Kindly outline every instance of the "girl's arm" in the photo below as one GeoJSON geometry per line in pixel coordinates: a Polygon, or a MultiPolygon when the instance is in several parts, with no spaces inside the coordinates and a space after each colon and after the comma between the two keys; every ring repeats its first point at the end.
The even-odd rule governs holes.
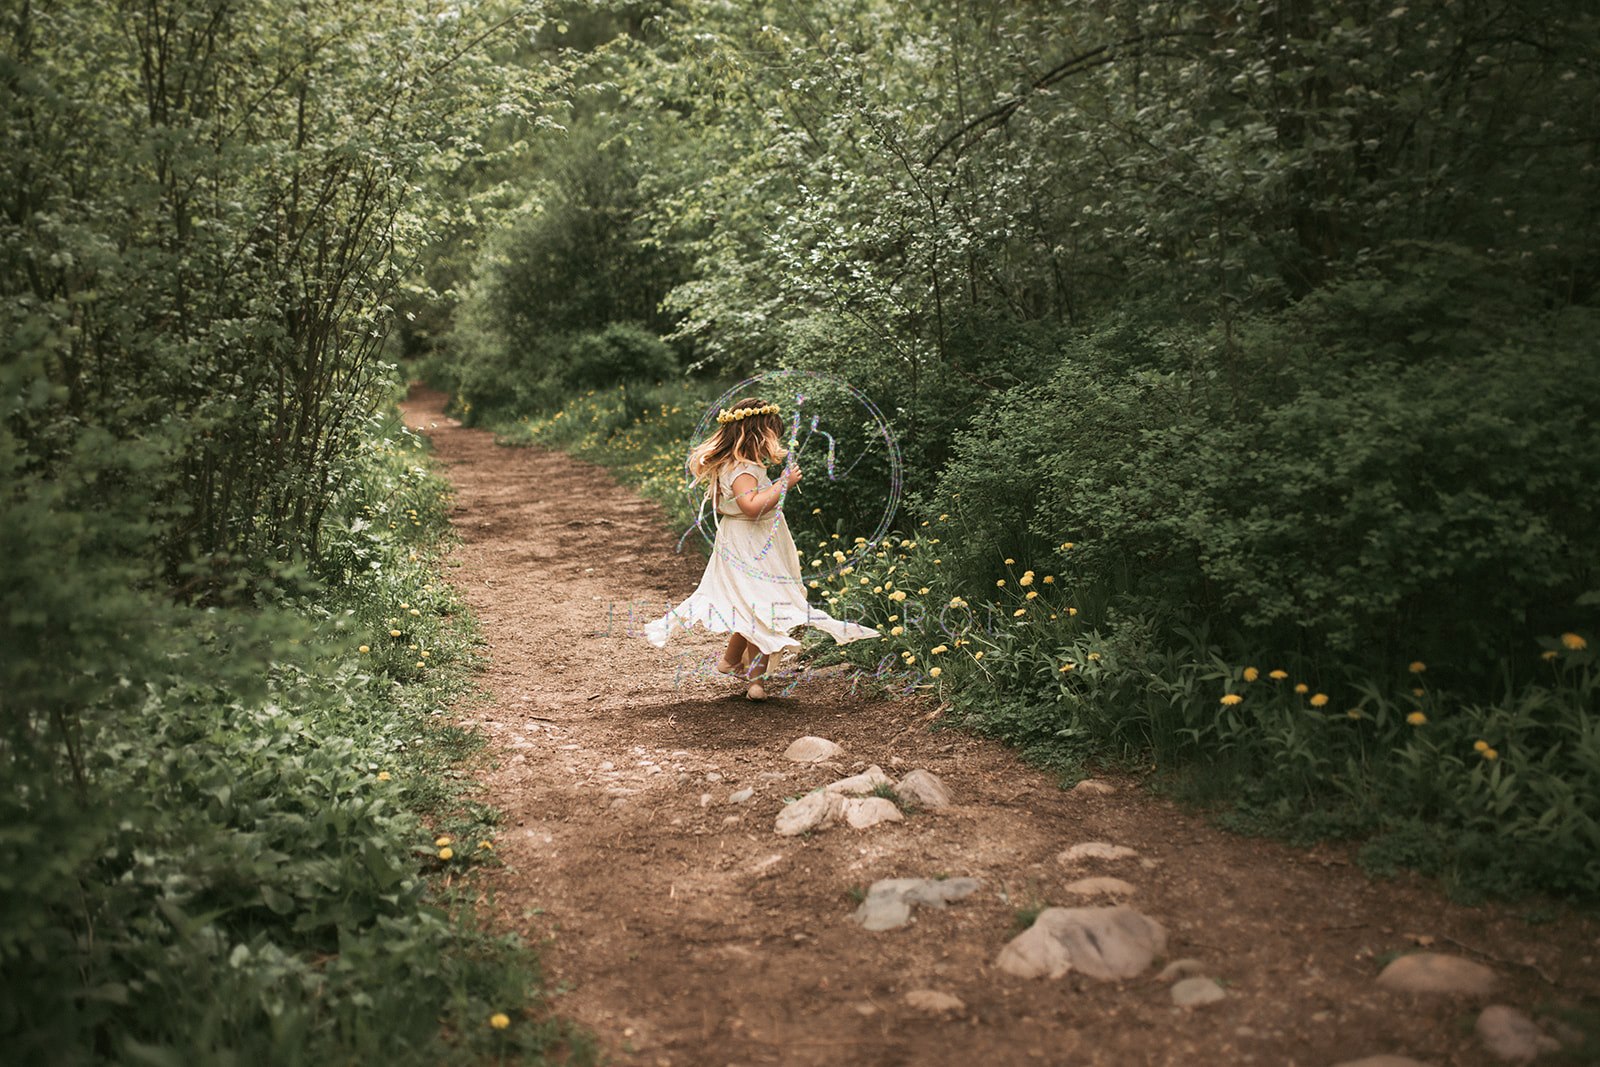
{"type": "MultiPolygon", "coordinates": [[[[732,489],[736,500],[742,512],[749,518],[757,518],[775,506],[782,492],[782,478],[764,490],[757,490],[757,479],[751,474],[740,474],[733,480],[732,489]]],[[[800,470],[796,467],[788,470],[785,474],[791,488],[801,479],[800,470]]]]}

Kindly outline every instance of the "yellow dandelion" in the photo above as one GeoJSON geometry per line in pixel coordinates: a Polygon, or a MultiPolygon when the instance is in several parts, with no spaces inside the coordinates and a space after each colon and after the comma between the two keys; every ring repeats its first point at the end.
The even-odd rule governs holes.
{"type": "Polygon", "coordinates": [[[1053,575],[1047,575],[1042,578],[1042,582],[1045,584],[1054,584],[1055,579],[1053,575]]]}
{"type": "Polygon", "coordinates": [[[1410,663],[1408,669],[1411,673],[1418,674],[1425,672],[1427,668],[1425,663],[1419,660],[1410,663]]]}
{"type": "Polygon", "coordinates": [[[1246,682],[1253,682],[1257,680],[1259,676],[1259,671],[1255,666],[1246,667],[1243,673],[1243,677],[1246,682]]]}
{"type": "Polygon", "coordinates": [[[1019,580],[1019,585],[1026,586],[1033,584],[1033,577],[1031,572],[1024,574],[1019,580]]]}
{"type": "Polygon", "coordinates": [[[1003,587],[1007,584],[1005,579],[1000,579],[996,581],[996,587],[1003,587]]]}
{"type": "Polygon", "coordinates": [[[490,840],[481,840],[478,845],[480,850],[492,850],[494,846],[490,840]]]}
{"type": "Polygon", "coordinates": [[[1075,543],[1069,541],[1067,542],[1063,542],[1060,546],[1062,550],[1069,550],[1074,547],[1075,543]]]}
{"type": "Polygon", "coordinates": [[[1235,706],[1242,703],[1244,699],[1242,695],[1230,693],[1220,698],[1220,703],[1225,706],[1235,706]]]}
{"type": "Polygon", "coordinates": [[[816,515],[821,513],[821,508],[819,507],[812,510],[811,514],[816,515]]]}
{"type": "Polygon", "coordinates": [[[1319,692],[1311,697],[1309,702],[1311,706],[1319,708],[1327,705],[1329,701],[1329,697],[1325,694],[1319,692]]]}
{"type": "Polygon", "coordinates": [[[391,637],[399,637],[402,635],[402,631],[395,629],[391,629],[389,633],[391,637]]]}
{"type": "Polygon", "coordinates": [[[1498,751],[1492,747],[1485,750],[1481,753],[1483,759],[1490,761],[1495,761],[1498,757],[1498,751]]]}
{"type": "MultiPolygon", "coordinates": [[[[876,593],[882,593],[884,590],[884,586],[880,586],[874,587],[873,591],[876,595],[876,593]]],[[[867,584],[865,583],[869,580],[864,577],[861,581],[862,584],[867,584]]]]}
{"type": "Polygon", "coordinates": [[[1058,672],[1069,672],[1075,669],[1076,664],[1068,661],[1058,668],[1058,672]]]}
{"type": "Polygon", "coordinates": [[[1584,650],[1587,646],[1586,640],[1581,636],[1575,633],[1567,632],[1561,635],[1560,639],[1563,646],[1570,651],[1579,651],[1584,650]]]}
{"type": "Polygon", "coordinates": [[[439,847],[447,846],[453,843],[453,838],[449,835],[441,835],[435,840],[435,845],[439,847]]]}
{"type": "Polygon", "coordinates": [[[907,665],[914,665],[917,661],[916,656],[907,652],[903,657],[904,661],[907,665]]]}
{"type": "Polygon", "coordinates": [[[1057,618],[1058,617],[1056,613],[1050,613],[1052,614],[1048,617],[1053,620],[1057,618]]]}
{"type": "Polygon", "coordinates": [[[385,771],[381,771],[376,775],[377,781],[387,781],[391,780],[391,776],[389,772],[385,771]]]}
{"type": "Polygon", "coordinates": [[[363,644],[358,647],[358,652],[362,654],[366,654],[370,652],[370,646],[363,644]]]}
{"type": "Polygon", "coordinates": [[[924,595],[930,592],[930,587],[921,587],[918,591],[919,595],[924,595]]]}
{"type": "Polygon", "coordinates": [[[938,678],[942,673],[942,668],[936,666],[929,669],[928,673],[930,677],[938,678]]]}
{"type": "Polygon", "coordinates": [[[409,609],[410,605],[406,603],[401,603],[398,608],[403,611],[409,609]]]}
{"type": "Polygon", "coordinates": [[[948,646],[941,644],[934,647],[930,650],[930,654],[940,654],[948,651],[948,646]]]}
{"type": "Polygon", "coordinates": [[[426,650],[420,652],[421,657],[426,658],[430,657],[431,653],[426,650]]]}
{"type": "Polygon", "coordinates": [[[421,668],[425,667],[425,661],[419,659],[419,660],[415,662],[415,668],[421,668]]]}
{"type": "Polygon", "coordinates": [[[1011,565],[1015,563],[1015,559],[1008,557],[1004,561],[1006,565],[1011,565]]]}
{"type": "Polygon", "coordinates": [[[949,603],[949,607],[960,607],[965,606],[965,602],[961,597],[957,596],[951,599],[949,603]]]}
{"type": "Polygon", "coordinates": [[[1017,608],[1013,613],[1013,617],[1020,617],[1026,615],[1026,608],[1017,608]]]}
{"type": "Polygon", "coordinates": [[[1102,657],[1100,653],[1096,652],[1089,652],[1086,658],[1090,661],[1096,662],[1100,661],[1102,657]]]}
{"type": "Polygon", "coordinates": [[[1484,740],[1480,739],[1475,742],[1473,747],[1476,752],[1482,753],[1489,749],[1488,743],[1484,740]]]}
{"type": "Polygon", "coordinates": [[[1294,687],[1294,691],[1298,694],[1304,694],[1309,692],[1309,686],[1304,683],[1299,683],[1294,687]]]}
{"type": "Polygon", "coordinates": [[[1359,719],[1363,718],[1363,712],[1358,708],[1353,708],[1346,711],[1347,717],[1354,719],[1359,719]]]}
{"type": "Polygon", "coordinates": [[[897,622],[900,618],[898,614],[892,614],[888,616],[887,621],[892,622],[897,622]]]}
{"type": "Polygon", "coordinates": [[[1548,650],[1541,653],[1541,659],[1547,662],[1553,661],[1558,657],[1558,652],[1554,650],[1548,650]]]}
{"type": "Polygon", "coordinates": [[[1419,698],[1423,697],[1425,694],[1425,690],[1419,686],[1411,690],[1412,696],[1419,698]]]}
{"type": "Polygon", "coordinates": [[[1026,595],[1025,599],[1031,600],[1037,597],[1038,595],[1037,591],[1030,590],[1026,595]]]}
{"type": "Polygon", "coordinates": [[[905,600],[907,595],[903,590],[895,590],[890,596],[891,599],[897,602],[901,602],[905,600]]]}
{"type": "Polygon", "coordinates": [[[438,850],[438,857],[442,860],[447,861],[453,858],[453,848],[445,847],[438,850]]]}
{"type": "Polygon", "coordinates": [[[410,609],[409,614],[413,616],[420,616],[420,609],[410,609]]]}
{"type": "Polygon", "coordinates": [[[892,636],[898,636],[904,634],[904,627],[897,625],[891,628],[890,632],[892,636]]]}
{"type": "Polygon", "coordinates": [[[1428,721],[1426,716],[1421,710],[1414,711],[1407,715],[1406,722],[1413,726],[1419,726],[1424,724],[1428,721]]]}
{"type": "Polygon", "coordinates": [[[983,658],[985,652],[979,651],[975,653],[973,657],[975,660],[983,658]]]}
{"type": "Polygon", "coordinates": [[[1285,671],[1280,669],[1276,669],[1269,672],[1269,678],[1279,681],[1284,680],[1288,677],[1288,673],[1285,671]]]}
{"type": "Polygon", "coordinates": [[[510,1018],[504,1013],[495,1013],[489,1017],[489,1024],[493,1029],[502,1030],[508,1028],[510,1024],[510,1018]]]}

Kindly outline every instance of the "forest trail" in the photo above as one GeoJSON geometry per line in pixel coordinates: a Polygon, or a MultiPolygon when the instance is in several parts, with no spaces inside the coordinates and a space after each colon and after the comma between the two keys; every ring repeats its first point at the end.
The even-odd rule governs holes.
{"type": "Polygon", "coordinates": [[[1520,918],[1535,907],[1460,907],[1417,879],[1372,883],[1340,848],[1304,850],[1226,834],[1121,780],[1114,795],[1073,794],[996,742],[931,729],[938,709],[928,698],[883,700],[832,672],[805,679],[789,694],[752,704],[737,683],[696,672],[722,641],[699,630],[656,650],[636,630],[694,589],[703,561],[677,544],[663,509],[617,484],[606,471],[555,451],[497,447],[492,436],[443,416],[445,395],[416,386],[402,409],[408,425],[428,435],[455,493],[455,583],[479,620],[487,646],[486,699],[464,701],[457,715],[488,734],[481,798],[505,812],[496,850],[504,865],[479,872],[493,922],[539,945],[558,1012],[592,1029],[615,1063],[674,1067],[753,1065],[1260,1064],[1321,1066],[1388,1052],[1433,1065],[1495,1063],[1472,1032],[1477,1010],[1492,1000],[1527,1010],[1600,998],[1600,941],[1594,921],[1566,916],[1537,927],[1520,918]],[[1101,873],[1133,883],[1132,906],[1166,926],[1168,959],[1197,958],[1227,997],[1197,1009],[1176,1008],[1157,965],[1130,981],[1021,979],[994,966],[1025,908],[1075,904],[1068,884],[1101,873]],[[953,807],[860,831],[841,825],[793,838],[773,832],[783,801],[875,763],[896,778],[916,767],[937,773],[954,797],[953,807]],[[1493,998],[1396,995],[1373,983],[1387,958],[1431,942],[1433,948],[1489,964],[1501,981],[1493,998]],[[921,906],[905,928],[869,933],[850,920],[857,891],[884,877],[979,877],[979,891],[941,911],[921,906]],[[1065,848],[1089,840],[1132,847],[1140,857],[1070,870],[1056,859],[1065,848]],[[782,754],[792,740],[811,733],[836,741],[847,753],[831,766],[790,763],[782,754]],[[948,1009],[905,994],[926,989],[960,998],[948,1009]]]}

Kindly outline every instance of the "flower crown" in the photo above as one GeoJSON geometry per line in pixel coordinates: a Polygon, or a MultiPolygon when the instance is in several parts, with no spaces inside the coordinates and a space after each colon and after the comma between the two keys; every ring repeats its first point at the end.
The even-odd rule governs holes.
{"type": "Polygon", "coordinates": [[[716,420],[723,424],[758,415],[779,413],[779,406],[775,403],[759,407],[728,410],[720,410],[716,420]]]}

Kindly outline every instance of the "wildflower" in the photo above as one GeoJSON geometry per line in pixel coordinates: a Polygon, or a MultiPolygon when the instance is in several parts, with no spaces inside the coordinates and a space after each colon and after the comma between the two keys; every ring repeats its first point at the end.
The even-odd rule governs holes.
{"type": "Polygon", "coordinates": [[[1052,614],[1048,617],[1053,620],[1057,618],[1057,614],[1055,613],[1050,613],[1052,614]]]}
{"type": "Polygon", "coordinates": [[[481,840],[478,846],[480,850],[493,850],[493,845],[491,841],[487,840],[481,840]]]}
{"type": "Polygon", "coordinates": [[[1013,617],[1020,617],[1026,614],[1026,608],[1017,608],[1013,613],[1013,617]]]}
{"type": "Polygon", "coordinates": [[[866,538],[859,536],[854,539],[854,543],[858,544],[862,544],[866,543],[866,538]]]}
{"type": "Polygon", "coordinates": [[[438,857],[442,860],[447,861],[453,858],[453,849],[447,847],[439,848],[438,857]]]}
{"type": "Polygon", "coordinates": [[[812,510],[811,514],[816,515],[821,513],[821,508],[819,507],[812,510]]]}
{"type": "Polygon", "coordinates": [[[895,622],[899,621],[899,614],[890,614],[887,621],[891,622],[895,622]]]}
{"type": "Polygon", "coordinates": [[[1421,660],[1410,663],[1408,669],[1411,673],[1418,674],[1423,673],[1426,669],[1426,664],[1421,660]]]}
{"type": "Polygon", "coordinates": [[[983,658],[985,652],[979,651],[973,654],[975,660],[983,658]]]}
{"type": "Polygon", "coordinates": [[[936,558],[932,561],[934,565],[938,565],[942,563],[942,559],[936,558]]]}
{"type": "Polygon", "coordinates": [[[1037,597],[1038,595],[1037,591],[1030,590],[1026,595],[1025,599],[1031,600],[1037,597]]]}
{"type": "Polygon", "coordinates": [[[893,589],[893,581],[886,581],[882,584],[884,589],[893,589]]]}
{"type": "Polygon", "coordinates": [[[415,662],[415,667],[419,669],[425,667],[425,661],[419,659],[419,660],[415,662]]]}
{"type": "Polygon", "coordinates": [[[409,614],[413,616],[420,616],[420,612],[419,609],[414,609],[410,609],[409,614]]]}
{"type": "Polygon", "coordinates": [[[942,674],[942,668],[935,666],[928,671],[929,676],[936,678],[942,674]]]}
{"type": "Polygon", "coordinates": [[[441,835],[436,839],[435,844],[436,846],[441,847],[450,845],[453,841],[452,837],[448,835],[441,835]]]}
{"type": "Polygon", "coordinates": [[[1483,759],[1487,761],[1495,761],[1498,757],[1498,751],[1492,747],[1485,750],[1481,753],[1483,759]]]}
{"type": "Polygon", "coordinates": [[[1362,711],[1358,708],[1348,709],[1346,713],[1349,718],[1358,720],[1363,717],[1362,711]]]}
{"type": "Polygon", "coordinates": [[[919,595],[924,595],[930,592],[929,587],[921,587],[918,591],[919,595]]]}
{"type": "Polygon", "coordinates": [[[948,646],[941,644],[934,647],[930,650],[930,654],[940,654],[948,651],[948,646]]]}
{"type": "Polygon", "coordinates": [[[814,568],[822,565],[821,558],[810,560],[810,566],[814,568]]]}
{"type": "Polygon", "coordinates": [[[431,653],[426,650],[420,652],[421,657],[425,659],[429,657],[431,653]]]}
{"type": "Polygon", "coordinates": [[[1428,721],[1426,716],[1421,710],[1416,710],[1407,715],[1406,722],[1411,725],[1418,726],[1425,724],[1428,721]]]}
{"type": "Polygon", "coordinates": [[[401,637],[401,631],[397,629],[391,629],[389,633],[391,637],[401,637]]]}
{"type": "Polygon", "coordinates": [[[941,513],[938,517],[939,521],[944,521],[948,519],[948,513],[941,513]]]}
{"type": "Polygon", "coordinates": [[[1240,694],[1229,693],[1220,698],[1220,703],[1225,706],[1235,706],[1243,702],[1243,698],[1240,694]]]}
{"type": "Polygon", "coordinates": [[[1032,585],[1033,579],[1032,572],[1026,572],[1019,580],[1019,585],[1024,586],[1032,585]]]}
{"type": "Polygon", "coordinates": [[[1006,565],[1011,565],[1015,563],[1014,558],[1007,557],[1004,561],[1006,565]]]}
{"type": "Polygon", "coordinates": [[[1285,680],[1288,676],[1286,671],[1280,669],[1276,669],[1269,672],[1269,676],[1271,679],[1280,681],[1285,680]]]}
{"type": "Polygon", "coordinates": [[[1482,753],[1488,750],[1490,746],[1488,744],[1485,740],[1480,739],[1475,742],[1473,747],[1476,752],[1482,753]]]}
{"type": "Polygon", "coordinates": [[[1246,667],[1243,673],[1243,677],[1246,682],[1253,682],[1257,680],[1259,676],[1259,671],[1255,666],[1246,667]]]}
{"type": "MultiPolygon", "coordinates": [[[[884,586],[880,585],[873,588],[873,593],[882,593],[884,590],[884,586]]],[[[868,579],[864,578],[860,581],[864,584],[866,583],[868,579]]]]}
{"type": "Polygon", "coordinates": [[[1089,652],[1086,658],[1090,661],[1097,662],[1102,658],[1100,653],[1096,652],[1089,652]]]}
{"type": "Polygon", "coordinates": [[[510,1024],[510,1018],[504,1013],[496,1013],[490,1016],[489,1024],[492,1028],[502,1030],[508,1028],[510,1024]]]}
{"type": "Polygon", "coordinates": [[[929,522],[927,520],[923,520],[920,525],[923,527],[929,526],[929,522]]]}
{"type": "Polygon", "coordinates": [[[370,652],[370,646],[363,644],[358,647],[358,652],[362,654],[366,654],[370,652]]]}
{"type": "Polygon", "coordinates": [[[1547,662],[1555,660],[1559,654],[1554,650],[1548,650],[1541,653],[1541,659],[1547,662]]]}
{"type": "Polygon", "coordinates": [[[391,776],[389,772],[385,771],[381,771],[376,775],[377,781],[387,781],[391,780],[391,776]]]}
{"type": "Polygon", "coordinates": [[[916,656],[908,652],[903,654],[903,660],[908,666],[916,664],[916,656]]]}
{"type": "Polygon", "coordinates": [[[1327,705],[1329,698],[1325,693],[1317,693],[1311,697],[1309,702],[1311,706],[1319,708],[1327,705]]]}
{"type": "Polygon", "coordinates": [[[843,562],[846,557],[845,553],[840,550],[835,550],[832,554],[833,558],[838,562],[843,562]]]}
{"type": "Polygon", "coordinates": [[[1075,543],[1069,541],[1067,542],[1063,542],[1060,546],[1062,550],[1069,550],[1073,548],[1075,543]]]}
{"type": "Polygon", "coordinates": [[[904,626],[897,625],[891,628],[890,632],[892,636],[898,636],[904,634],[904,626]]]}
{"type": "Polygon", "coordinates": [[[1058,672],[1069,672],[1075,669],[1076,663],[1068,662],[1062,665],[1058,670],[1058,672]]]}
{"type": "Polygon", "coordinates": [[[1069,607],[1068,610],[1069,617],[1075,616],[1079,613],[1077,608],[1073,607],[1069,607]]]}
{"type": "Polygon", "coordinates": [[[1304,683],[1299,683],[1294,687],[1294,691],[1298,694],[1304,694],[1309,692],[1309,686],[1304,683]]]}
{"type": "Polygon", "coordinates": [[[901,602],[905,599],[907,594],[902,590],[895,590],[890,596],[891,599],[897,602],[901,602]]]}
{"type": "Polygon", "coordinates": [[[1419,686],[1411,690],[1413,696],[1419,698],[1423,697],[1425,694],[1425,690],[1419,686]]]}
{"type": "Polygon", "coordinates": [[[398,608],[403,611],[409,609],[409,604],[401,603],[398,608]]]}
{"type": "Polygon", "coordinates": [[[949,607],[962,607],[966,606],[966,602],[961,597],[957,596],[951,599],[949,603],[949,607]]]}
{"type": "Polygon", "coordinates": [[[996,587],[1003,587],[1007,584],[1005,579],[999,579],[996,583],[996,587]]]}
{"type": "Polygon", "coordinates": [[[819,582],[816,580],[810,580],[808,583],[808,587],[814,589],[819,587],[819,582]]]}
{"type": "Polygon", "coordinates": [[[1567,632],[1562,634],[1560,639],[1563,646],[1570,651],[1583,651],[1587,646],[1587,642],[1583,637],[1575,633],[1567,632]]]}

